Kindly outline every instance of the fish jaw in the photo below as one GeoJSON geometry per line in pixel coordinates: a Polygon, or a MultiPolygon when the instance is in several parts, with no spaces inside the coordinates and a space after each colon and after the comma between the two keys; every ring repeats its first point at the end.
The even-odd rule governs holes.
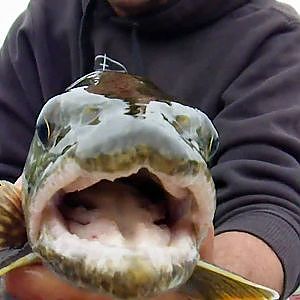
{"type": "MultiPolygon", "coordinates": [[[[211,181],[201,172],[195,177],[176,177],[176,185],[173,177],[153,170],[148,166],[148,170],[159,178],[162,184],[169,194],[179,198],[189,196],[194,207],[187,215],[189,224],[188,229],[179,226],[171,232],[173,236],[168,244],[155,244],[155,240],[149,243],[144,241],[150,238],[145,236],[137,242],[130,243],[125,242],[113,243],[114,236],[104,242],[80,237],[70,231],[55,204],[59,201],[58,197],[65,192],[69,193],[75,190],[84,190],[86,186],[90,186],[104,179],[112,182],[118,178],[124,178],[136,173],[140,170],[142,166],[138,166],[126,172],[112,173],[87,172],[74,162],[74,160],[64,164],[65,169],[61,169],[60,173],[53,173],[35,197],[38,201],[31,202],[38,204],[30,207],[31,214],[28,225],[29,231],[29,240],[34,251],[38,253],[47,265],[64,278],[79,287],[121,298],[135,298],[152,296],[176,287],[186,281],[191,274],[199,258],[198,250],[212,220],[214,209],[214,204],[206,205],[214,202],[214,189],[211,181]],[[45,195],[54,195],[48,199],[45,199],[45,195]]],[[[189,201],[184,198],[176,200],[183,201],[189,201]]]]}

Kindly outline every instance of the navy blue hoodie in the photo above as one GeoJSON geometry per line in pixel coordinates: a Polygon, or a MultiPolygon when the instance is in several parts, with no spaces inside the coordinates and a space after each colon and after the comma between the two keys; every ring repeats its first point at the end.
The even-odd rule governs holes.
{"type": "Polygon", "coordinates": [[[104,0],[31,0],[28,8],[15,22],[0,52],[0,177],[13,181],[21,174],[39,111],[49,98],[64,91],[69,84],[94,68],[94,56],[104,54],[126,65],[129,72],[146,76],[168,93],[180,98],[185,104],[200,108],[212,119],[220,135],[220,149],[212,165],[212,170],[217,189],[217,209],[215,219],[216,232],[239,231],[250,233],[264,240],[277,254],[283,266],[285,274],[284,296],[289,295],[299,283],[300,265],[300,57],[300,27],[298,15],[291,9],[272,0],[172,0],[158,10],[133,18],[118,18],[104,0]]]}

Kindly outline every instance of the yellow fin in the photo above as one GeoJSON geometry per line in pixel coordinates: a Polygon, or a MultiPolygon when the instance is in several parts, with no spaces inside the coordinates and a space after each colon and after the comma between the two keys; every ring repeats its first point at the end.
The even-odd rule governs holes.
{"type": "Polygon", "coordinates": [[[268,288],[254,283],[247,280],[242,277],[205,262],[203,261],[199,261],[192,275],[185,285],[180,288],[179,292],[185,295],[189,300],[236,300],[240,299],[249,300],[268,300],[279,299],[279,296],[277,292],[268,288]]]}
{"type": "Polygon", "coordinates": [[[22,208],[20,196],[20,190],[13,184],[9,182],[5,181],[0,181],[0,250],[10,249],[14,249],[23,247],[27,240],[26,230],[24,218],[22,208]]]}
{"type": "Polygon", "coordinates": [[[35,253],[31,253],[15,261],[9,265],[0,269],[0,276],[2,276],[11,271],[17,268],[23,267],[29,265],[30,265],[41,262],[41,261],[40,257],[36,254],[35,253]]]}

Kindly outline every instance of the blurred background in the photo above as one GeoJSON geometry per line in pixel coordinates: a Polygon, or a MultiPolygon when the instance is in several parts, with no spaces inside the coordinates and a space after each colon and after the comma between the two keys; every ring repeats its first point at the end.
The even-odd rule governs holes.
{"type": "MultiPolygon", "coordinates": [[[[7,1],[1,0],[0,7],[0,46],[1,46],[9,29],[11,25],[17,17],[26,7],[29,1],[30,0],[11,0],[7,1]]],[[[300,1],[298,0],[281,0],[281,2],[285,2],[291,5],[300,13],[300,1]]]]}
{"type": "Polygon", "coordinates": [[[10,27],[14,21],[18,16],[26,7],[29,1],[30,0],[10,0],[8,1],[0,0],[0,46],[1,46],[10,27]]]}

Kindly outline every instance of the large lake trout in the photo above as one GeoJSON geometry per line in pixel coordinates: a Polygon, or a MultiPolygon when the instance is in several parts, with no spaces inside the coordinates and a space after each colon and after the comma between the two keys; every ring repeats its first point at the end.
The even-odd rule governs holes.
{"type": "Polygon", "coordinates": [[[174,290],[190,299],[216,300],[221,299],[278,299],[277,293],[267,288],[255,284],[201,260],[199,250],[212,223],[215,209],[215,189],[208,165],[218,146],[218,135],[207,116],[199,110],[181,104],[175,99],[163,93],[154,85],[143,78],[120,72],[105,71],[86,76],[66,92],[49,100],[42,110],[37,121],[35,133],[24,170],[21,192],[12,184],[2,181],[0,189],[0,217],[1,275],[15,268],[40,261],[61,278],[80,288],[119,299],[139,299],[150,298],[174,290]]]}

